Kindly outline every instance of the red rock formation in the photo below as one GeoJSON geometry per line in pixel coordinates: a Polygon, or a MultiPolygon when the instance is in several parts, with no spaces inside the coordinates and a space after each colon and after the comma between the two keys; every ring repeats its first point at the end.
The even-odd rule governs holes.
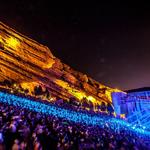
{"type": "Polygon", "coordinates": [[[117,91],[117,90],[105,86],[97,82],[83,73],[78,72],[74,70],[69,66],[63,63],[57,58],[53,55],[48,47],[44,46],[29,38],[17,32],[4,24],[0,22],[0,81],[4,81],[5,79],[12,80],[19,84],[24,88],[28,88],[29,90],[33,90],[33,87],[37,85],[41,85],[42,87],[46,87],[52,94],[56,95],[61,98],[65,99],[69,99],[71,97],[75,97],[76,99],[81,101],[84,97],[85,98],[95,104],[97,104],[103,101],[107,103],[111,103],[111,92],[117,91]]]}

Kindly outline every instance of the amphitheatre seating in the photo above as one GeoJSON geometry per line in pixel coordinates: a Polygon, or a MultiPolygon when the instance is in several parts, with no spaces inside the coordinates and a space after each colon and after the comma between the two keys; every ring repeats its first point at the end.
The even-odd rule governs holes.
{"type": "MultiPolygon", "coordinates": [[[[116,130],[116,133],[111,127],[112,124],[107,123],[102,126],[94,125],[82,122],[76,122],[69,120],[66,118],[61,118],[57,116],[61,115],[65,115],[63,114],[51,115],[47,115],[40,112],[34,112],[33,110],[27,109],[20,107],[18,103],[14,102],[17,97],[13,97],[13,105],[9,104],[10,105],[0,102],[0,147],[7,149],[18,147],[21,149],[39,149],[41,148],[46,150],[50,148],[54,149],[72,149],[74,150],[79,149],[83,150],[84,149],[124,149],[147,149],[148,147],[145,142],[145,138],[141,138],[137,136],[131,132],[129,132],[125,129],[116,130]]],[[[100,118],[108,120],[111,118],[107,115],[101,115],[100,118]]],[[[90,113],[89,116],[94,118],[95,114],[90,113]]],[[[43,106],[42,104],[35,110],[39,110],[43,106]]],[[[55,105],[51,105],[51,108],[54,110],[55,105]]],[[[30,101],[26,102],[32,105],[33,105],[30,101]]],[[[79,112],[78,115],[79,119],[81,113],[84,114],[79,112]]],[[[73,112],[69,109],[70,113],[73,112]]],[[[6,95],[3,98],[5,99],[6,95]]]]}

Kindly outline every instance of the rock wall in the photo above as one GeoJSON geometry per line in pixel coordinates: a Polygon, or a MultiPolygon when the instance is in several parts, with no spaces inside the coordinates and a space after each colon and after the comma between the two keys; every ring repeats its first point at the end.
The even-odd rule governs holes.
{"type": "Polygon", "coordinates": [[[0,81],[8,80],[12,80],[21,85],[27,85],[23,83],[35,83],[47,88],[51,93],[59,97],[67,100],[72,97],[76,98],[77,100],[82,101],[83,97],[95,104],[101,103],[102,101],[107,103],[111,103],[111,93],[119,91],[115,89],[110,88],[103,85],[89,77],[85,74],[76,71],[69,66],[65,64],[59,59],[54,56],[53,55],[48,47],[44,46],[33,40],[17,32],[4,24],[0,21],[0,81]]]}

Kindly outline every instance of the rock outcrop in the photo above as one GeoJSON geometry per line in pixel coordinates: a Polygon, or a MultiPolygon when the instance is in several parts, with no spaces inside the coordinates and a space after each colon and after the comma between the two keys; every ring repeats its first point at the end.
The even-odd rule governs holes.
{"type": "Polygon", "coordinates": [[[103,85],[89,77],[85,74],[76,71],[69,66],[65,64],[59,59],[54,56],[53,55],[48,47],[44,46],[33,40],[17,32],[4,24],[0,21],[0,80],[1,82],[5,80],[16,81],[14,82],[23,86],[23,87],[28,85],[29,90],[32,90],[34,85],[40,85],[48,89],[52,94],[56,96],[67,100],[73,97],[80,101],[83,99],[87,99],[87,101],[90,101],[95,104],[98,104],[102,102],[111,103],[111,92],[117,92],[118,90],[107,87],[103,85]]]}

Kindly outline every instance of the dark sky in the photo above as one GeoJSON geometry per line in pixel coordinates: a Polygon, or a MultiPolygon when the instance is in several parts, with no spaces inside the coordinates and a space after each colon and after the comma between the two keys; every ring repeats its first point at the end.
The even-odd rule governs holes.
{"type": "Polygon", "coordinates": [[[131,6],[117,2],[96,4],[92,3],[88,3],[78,4],[71,2],[73,4],[65,4],[57,2],[54,4],[42,0],[29,0],[31,1],[23,0],[14,0],[7,3],[5,0],[0,3],[0,20],[13,28],[26,35],[49,47],[54,55],[60,58],[64,62],[68,64],[77,70],[87,74],[102,83],[115,88],[119,88],[123,90],[128,89],[150,86],[150,9],[149,5],[140,4],[131,6]]]}

